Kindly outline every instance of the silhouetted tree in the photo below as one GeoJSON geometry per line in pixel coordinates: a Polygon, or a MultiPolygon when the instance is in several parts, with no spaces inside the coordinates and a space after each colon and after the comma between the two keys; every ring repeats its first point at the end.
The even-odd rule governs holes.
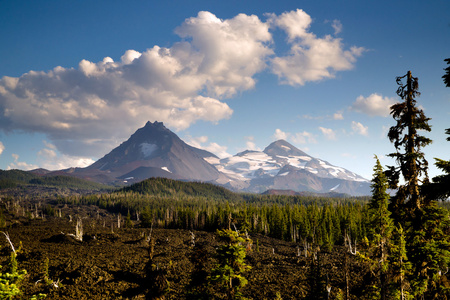
{"type": "MultiPolygon", "coordinates": [[[[424,192],[425,190],[426,195],[432,199],[441,200],[447,200],[450,196],[450,160],[447,161],[439,158],[435,158],[435,164],[440,170],[445,173],[432,178],[432,182],[424,187],[424,192]]],[[[450,128],[446,130],[446,135],[450,135],[450,128]]],[[[450,137],[447,137],[447,141],[450,141],[450,137]]]]}
{"type": "MultiPolygon", "coordinates": [[[[448,66],[448,67],[444,69],[446,72],[442,77],[444,82],[447,87],[450,87],[450,66],[448,66]]],[[[446,63],[450,65],[450,58],[448,58],[444,60],[446,63]]]]}
{"type": "Polygon", "coordinates": [[[411,263],[412,268],[408,280],[410,284],[413,296],[419,299],[435,299],[441,280],[442,270],[448,266],[450,257],[448,237],[445,233],[449,227],[447,214],[442,208],[438,207],[433,199],[420,188],[428,186],[429,182],[427,172],[428,164],[421,149],[431,143],[430,139],[418,134],[419,131],[432,131],[428,123],[430,119],[424,116],[423,110],[416,108],[415,97],[419,95],[418,88],[418,79],[412,76],[410,70],[405,76],[397,77],[398,88],[397,93],[404,101],[391,106],[391,113],[397,122],[396,126],[391,127],[388,134],[389,140],[395,144],[396,152],[388,155],[396,159],[398,167],[390,167],[387,173],[391,187],[397,189],[396,195],[392,198],[390,207],[397,224],[402,224],[405,230],[406,250],[406,255],[411,263]],[[404,182],[400,185],[399,180],[401,174],[404,182]],[[406,77],[406,85],[401,81],[406,77]]]}
{"type": "MultiPolygon", "coordinates": [[[[388,155],[396,159],[397,167],[392,166],[386,171],[391,188],[397,189],[397,194],[391,199],[391,209],[394,219],[398,222],[405,220],[404,217],[411,218],[417,218],[420,220],[421,210],[425,200],[420,194],[420,183],[428,183],[428,163],[421,149],[432,142],[430,139],[418,134],[418,131],[431,131],[431,127],[427,122],[431,119],[426,117],[422,109],[417,108],[415,97],[419,96],[418,87],[418,78],[412,76],[410,71],[405,75],[397,78],[398,89],[397,93],[404,101],[391,106],[391,114],[398,124],[391,127],[388,134],[389,139],[395,146],[396,152],[388,155]],[[400,174],[404,180],[404,184],[399,185],[400,174]],[[406,77],[406,85],[401,81],[406,77]]],[[[413,221],[413,225],[420,226],[420,222],[413,221]]]]}

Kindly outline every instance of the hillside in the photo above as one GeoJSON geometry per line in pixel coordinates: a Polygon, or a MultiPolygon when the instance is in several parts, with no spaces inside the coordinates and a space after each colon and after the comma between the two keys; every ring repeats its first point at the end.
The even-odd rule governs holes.
{"type": "Polygon", "coordinates": [[[0,189],[31,186],[38,187],[51,187],[82,190],[89,192],[107,191],[112,189],[112,187],[101,184],[92,181],[65,175],[40,175],[39,172],[36,173],[18,170],[10,170],[6,171],[0,170],[0,189]]]}
{"type": "Polygon", "coordinates": [[[150,178],[121,189],[117,192],[135,192],[143,194],[158,195],[163,195],[166,197],[172,197],[182,195],[197,197],[206,197],[217,200],[228,200],[232,201],[238,199],[243,199],[240,195],[222,187],[210,183],[192,182],[187,182],[169,179],[167,178],[150,178]]]}

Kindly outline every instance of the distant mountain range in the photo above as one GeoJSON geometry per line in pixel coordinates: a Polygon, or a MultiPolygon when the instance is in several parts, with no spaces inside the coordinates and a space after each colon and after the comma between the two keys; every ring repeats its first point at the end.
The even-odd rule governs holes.
{"type": "Polygon", "coordinates": [[[227,158],[221,159],[212,153],[188,145],[160,122],[148,122],[145,126],[139,129],[127,140],[90,166],[83,168],[74,168],[50,172],[46,175],[57,174],[66,174],[105,184],[126,184],[138,182],[151,177],[162,177],[181,180],[209,182],[223,186],[235,191],[260,193],[270,190],[289,190],[295,192],[303,192],[326,193],[330,192],[341,193],[357,196],[370,194],[370,182],[357,174],[340,167],[335,166],[321,159],[312,157],[282,139],[271,144],[262,151],[252,151],[248,150],[227,158]]]}

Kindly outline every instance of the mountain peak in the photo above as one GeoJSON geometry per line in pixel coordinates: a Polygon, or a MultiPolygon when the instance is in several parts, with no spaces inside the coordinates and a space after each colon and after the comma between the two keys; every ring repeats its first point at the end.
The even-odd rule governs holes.
{"type": "Polygon", "coordinates": [[[162,123],[164,122],[160,122],[156,121],[153,123],[149,121],[148,120],[146,124],[145,124],[144,128],[153,127],[163,127],[165,128],[164,124],[162,123]]]}
{"type": "Polygon", "coordinates": [[[161,176],[174,178],[191,180],[212,181],[218,178],[220,174],[215,167],[207,163],[203,158],[208,157],[215,156],[208,152],[188,145],[184,142],[161,122],[153,122],[148,121],[144,127],[140,128],[128,139],[102,158],[85,169],[88,170],[96,170],[102,172],[108,176],[118,179],[124,178],[145,179],[149,177],[161,176]]]}
{"type": "Polygon", "coordinates": [[[290,156],[288,155],[295,156],[305,156],[309,157],[309,155],[302,151],[297,148],[286,141],[282,139],[281,139],[272,143],[268,146],[265,148],[263,152],[269,155],[273,155],[290,156]]]}

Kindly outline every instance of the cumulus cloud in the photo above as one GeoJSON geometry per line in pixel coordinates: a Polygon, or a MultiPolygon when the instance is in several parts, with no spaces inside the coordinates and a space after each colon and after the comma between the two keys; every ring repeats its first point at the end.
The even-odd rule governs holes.
{"type": "Polygon", "coordinates": [[[363,125],[362,123],[354,121],[352,121],[352,125],[351,125],[353,132],[364,136],[368,136],[368,127],[363,125]]]}
{"type": "Polygon", "coordinates": [[[254,141],[254,137],[252,136],[247,136],[246,138],[245,136],[246,142],[246,150],[252,150],[259,151],[262,150],[258,147],[257,147],[255,142],[254,141]]]}
{"type": "Polygon", "coordinates": [[[222,146],[214,142],[210,142],[208,143],[209,138],[206,136],[194,137],[188,136],[187,139],[186,143],[194,147],[208,151],[214,154],[220,158],[230,157],[232,155],[227,152],[227,148],[226,146],[222,146]]]}
{"type": "Polygon", "coordinates": [[[370,116],[380,116],[385,117],[389,116],[390,112],[390,107],[396,103],[395,98],[384,97],[376,93],[374,93],[367,97],[360,95],[352,105],[350,109],[354,111],[366,114],[370,116]]]}
{"type": "Polygon", "coordinates": [[[15,161],[11,163],[7,166],[7,170],[17,169],[24,170],[31,170],[36,169],[39,167],[36,165],[30,164],[25,162],[19,161],[19,155],[13,153],[12,156],[14,160],[15,161]]]}
{"type": "Polygon", "coordinates": [[[195,17],[188,19],[179,27],[175,31],[180,37],[192,39],[190,44],[198,53],[202,53],[201,61],[195,66],[199,73],[204,75],[206,87],[211,94],[218,96],[232,96],[239,90],[251,89],[256,85],[253,75],[266,68],[266,57],[273,54],[273,50],[267,44],[273,40],[267,23],[263,23],[257,16],[240,14],[230,20],[221,20],[210,12],[202,11],[195,17]]]}
{"type": "Polygon", "coordinates": [[[319,129],[326,138],[330,140],[336,140],[336,134],[334,130],[329,128],[319,127],[319,129]]]}
{"type": "Polygon", "coordinates": [[[2,154],[5,148],[2,142],[0,140],[0,156],[2,154]]]}
{"type": "Polygon", "coordinates": [[[38,152],[38,156],[37,161],[39,163],[40,167],[49,170],[57,170],[66,169],[72,167],[86,167],[90,165],[95,162],[95,161],[90,158],[72,156],[61,154],[57,151],[56,146],[44,140],[45,147],[38,152]]]}
{"type": "Polygon", "coordinates": [[[273,137],[276,140],[287,140],[290,134],[282,131],[283,130],[277,129],[276,129],[274,134],[273,137]]]}
{"type": "MultiPolygon", "coordinates": [[[[328,36],[321,38],[310,32],[311,17],[300,9],[279,15],[269,14],[266,23],[254,15],[240,14],[230,19],[223,20],[206,11],[199,12],[197,16],[185,20],[175,31],[181,40],[168,47],[154,46],[142,52],[127,50],[117,62],[108,56],[97,63],[82,59],[76,68],[66,68],[59,66],[49,71],[30,71],[17,78],[6,76],[0,79],[0,128],[5,131],[39,132],[45,134],[61,155],[74,156],[77,161],[83,157],[98,157],[105,154],[148,121],[162,121],[172,129],[183,130],[200,120],[216,123],[231,116],[233,111],[224,100],[238,93],[254,88],[256,84],[255,75],[266,70],[274,71],[283,83],[302,86],[305,82],[331,78],[339,71],[351,69],[356,59],[364,49],[355,47],[345,50],[342,40],[328,36]],[[288,56],[276,57],[272,32],[276,27],[286,31],[291,50],[288,56]]],[[[48,158],[50,148],[40,153],[48,158]]]]}
{"type": "Polygon", "coordinates": [[[317,142],[313,134],[306,131],[300,132],[298,132],[293,134],[286,132],[281,131],[283,130],[277,129],[276,129],[275,133],[273,136],[274,139],[281,139],[288,140],[294,143],[299,144],[310,144],[315,143],[317,142]]]}
{"type": "Polygon", "coordinates": [[[305,131],[304,132],[294,133],[296,134],[292,136],[291,139],[294,143],[303,144],[310,144],[315,143],[317,142],[313,134],[305,131]]]}
{"type": "MultiPolygon", "coordinates": [[[[351,70],[357,58],[366,50],[361,47],[350,47],[350,49],[345,50],[341,39],[327,35],[322,38],[318,37],[310,31],[310,26],[312,22],[312,18],[302,10],[298,9],[295,11],[286,12],[278,16],[271,14],[269,20],[273,27],[278,27],[286,32],[291,46],[289,54],[285,56],[272,58],[272,71],[278,76],[282,83],[292,85],[303,85],[307,82],[312,81],[316,81],[329,78],[334,78],[337,71],[351,70]]],[[[335,31],[342,30],[342,26],[337,22],[333,22],[333,27],[335,31]]]]}
{"type": "Polygon", "coordinates": [[[337,112],[333,114],[333,119],[336,120],[343,120],[344,118],[342,112],[337,112]]]}
{"type": "Polygon", "coordinates": [[[332,26],[334,30],[334,34],[336,35],[340,33],[341,32],[342,32],[343,27],[342,23],[338,20],[334,19],[332,23],[331,27],[332,26]]]}

